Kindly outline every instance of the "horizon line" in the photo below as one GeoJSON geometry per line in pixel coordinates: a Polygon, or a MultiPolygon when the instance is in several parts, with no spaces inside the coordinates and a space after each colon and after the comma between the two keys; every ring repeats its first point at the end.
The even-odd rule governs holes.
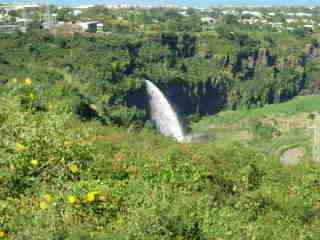
{"type": "MultiPolygon", "coordinates": [[[[59,7],[73,7],[88,6],[92,7],[97,6],[105,6],[103,7],[112,6],[116,6],[139,7],[170,7],[185,8],[185,7],[189,8],[198,9],[221,8],[259,8],[281,8],[286,7],[301,8],[320,7],[320,3],[316,4],[312,3],[310,5],[302,4],[291,3],[271,4],[270,5],[266,4],[258,4],[260,3],[252,4],[241,4],[243,3],[235,4],[213,4],[205,6],[194,6],[188,4],[160,3],[144,3],[146,4],[138,3],[135,4],[131,3],[106,3],[108,2],[102,3],[78,3],[80,4],[73,3],[69,4],[63,3],[57,3],[57,1],[53,1],[56,3],[48,3],[51,5],[59,7]]],[[[17,1],[13,1],[9,2],[0,0],[0,5],[29,5],[22,2],[17,1]]],[[[31,4],[42,5],[46,5],[43,3],[39,3],[39,1],[35,1],[31,4]]]]}

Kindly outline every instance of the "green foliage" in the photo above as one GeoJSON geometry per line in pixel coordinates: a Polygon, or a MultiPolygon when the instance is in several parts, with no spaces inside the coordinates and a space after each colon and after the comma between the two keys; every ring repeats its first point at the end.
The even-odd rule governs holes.
{"type": "Polygon", "coordinates": [[[261,138],[266,140],[271,139],[276,135],[274,134],[279,134],[278,130],[273,126],[271,124],[267,124],[260,121],[256,121],[254,119],[252,123],[250,123],[251,128],[251,132],[258,138],[261,138]]]}
{"type": "MultiPolygon", "coordinates": [[[[299,97],[288,103],[257,108],[265,105],[289,100],[308,88],[317,89],[318,57],[305,50],[309,43],[317,49],[319,45],[305,33],[277,33],[267,30],[260,32],[236,23],[234,18],[228,15],[210,32],[202,32],[199,12],[192,9],[187,10],[188,17],[183,17],[174,10],[152,9],[139,14],[117,10],[117,16],[107,9],[93,8],[84,13],[84,17],[96,16],[112,33],[107,36],[74,34],[72,38],[60,35],[54,37],[32,25],[29,34],[0,35],[0,236],[10,239],[86,239],[196,239],[319,239],[319,166],[307,161],[289,169],[278,162],[278,153],[290,146],[309,141],[304,131],[284,132],[276,121],[267,121],[266,116],[281,117],[293,117],[304,112],[309,113],[319,110],[319,96],[299,97]],[[155,133],[154,125],[149,121],[144,78],[152,80],[168,94],[177,106],[187,106],[184,112],[193,121],[199,120],[203,115],[227,108],[241,110],[224,112],[200,121],[198,129],[212,128],[218,141],[197,143],[180,143],[155,133]],[[136,30],[145,23],[153,30],[142,34],[136,30]],[[275,154],[264,155],[265,145],[275,154]],[[221,124],[225,125],[219,140],[219,128],[221,124]],[[240,140],[236,136],[240,124],[240,140]],[[160,19],[160,24],[153,22],[153,18],[160,19]]],[[[78,20],[66,10],[59,11],[58,20],[78,20]]]]}
{"type": "MultiPolygon", "coordinates": [[[[173,91],[172,86],[177,82],[188,91],[180,96],[184,102],[192,102],[197,107],[181,109],[185,115],[213,113],[225,108],[237,109],[243,107],[249,108],[289,100],[308,88],[317,89],[317,57],[314,53],[319,47],[314,38],[310,38],[309,34],[296,40],[294,33],[277,34],[266,31],[259,32],[241,27],[228,16],[225,24],[217,24],[214,32],[196,33],[199,16],[197,12],[191,11],[189,20],[193,21],[192,32],[182,32],[162,31],[158,33],[112,33],[106,38],[102,36],[86,36],[76,33],[71,39],[62,35],[52,36],[42,31],[36,30],[30,34],[0,35],[0,67],[4,69],[0,74],[0,82],[5,82],[13,78],[24,78],[31,75],[34,80],[53,84],[64,81],[65,89],[74,89],[69,93],[80,99],[77,109],[80,115],[86,115],[87,103],[96,105],[100,119],[106,118],[104,108],[106,98],[114,100],[115,106],[107,111],[110,116],[126,115],[122,112],[129,107],[133,117],[126,116],[122,122],[118,117],[109,117],[110,121],[117,124],[124,122],[128,125],[135,124],[140,125],[145,118],[141,111],[141,104],[137,104],[138,112],[130,102],[128,96],[133,94],[142,101],[143,78],[147,78],[160,85],[168,85],[169,91],[173,91]],[[206,111],[196,111],[192,109],[201,109],[203,102],[215,101],[210,88],[205,87],[214,84],[219,96],[226,96],[226,100],[213,106],[209,104],[205,107],[206,111]],[[306,51],[307,46],[312,46],[314,50],[306,51]],[[202,83],[204,91],[198,89],[202,83]]],[[[166,14],[177,21],[177,28],[181,27],[184,18],[169,11],[158,17],[164,21],[166,14]]],[[[91,14],[95,13],[102,18],[112,15],[96,8],[91,14]]],[[[145,21],[149,18],[146,12],[145,21]]],[[[173,103],[179,107],[178,101],[173,103]]],[[[62,10],[59,14],[65,15],[62,10]]],[[[91,119],[94,114],[89,114],[91,119]]]]}
{"type": "MultiPolygon", "coordinates": [[[[16,82],[8,83],[7,90],[1,92],[1,100],[0,151],[1,167],[0,182],[2,187],[0,191],[0,230],[10,239],[38,239],[45,235],[47,239],[136,239],[212,239],[216,238],[237,239],[242,237],[264,239],[270,238],[291,239],[301,236],[314,236],[319,223],[317,215],[319,192],[314,190],[318,185],[319,167],[309,163],[302,164],[293,170],[282,166],[275,160],[267,157],[253,149],[237,144],[218,145],[211,143],[180,144],[145,129],[141,131],[102,126],[98,121],[80,121],[72,111],[61,111],[58,106],[67,100],[59,97],[47,111],[35,111],[22,105],[20,99],[31,89],[37,89],[39,83],[34,81],[31,85],[16,82]]],[[[257,123],[255,128],[261,137],[269,137],[270,129],[264,125],[257,123]]],[[[55,95],[61,96],[55,86],[51,85],[51,89],[57,91],[47,100],[51,103],[55,95]]]]}

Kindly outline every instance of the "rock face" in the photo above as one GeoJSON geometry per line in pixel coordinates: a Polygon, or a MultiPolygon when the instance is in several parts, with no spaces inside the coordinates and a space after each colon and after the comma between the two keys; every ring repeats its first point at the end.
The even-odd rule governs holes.
{"type": "Polygon", "coordinates": [[[222,110],[226,106],[227,102],[227,91],[224,90],[214,85],[210,80],[205,82],[201,82],[195,85],[190,86],[186,85],[182,85],[180,82],[175,83],[171,83],[160,85],[160,87],[173,105],[173,106],[177,106],[179,113],[185,116],[192,114],[198,114],[201,116],[214,114],[222,110]]]}
{"type": "Polygon", "coordinates": [[[281,157],[280,160],[284,165],[293,166],[297,165],[299,163],[303,160],[304,154],[304,150],[300,148],[292,148],[294,149],[290,149],[284,152],[281,157]]]}
{"type": "MultiPolygon", "coordinates": [[[[158,86],[167,98],[173,108],[177,111],[179,115],[183,116],[187,116],[193,114],[197,114],[201,116],[214,114],[222,110],[226,106],[227,102],[227,92],[219,87],[214,85],[210,80],[206,82],[201,82],[195,85],[190,86],[183,83],[178,82],[174,82],[159,84],[158,86]]],[[[126,99],[127,105],[131,107],[134,106],[138,107],[140,109],[145,109],[149,110],[148,101],[146,98],[147,94],[145,89],[137,89],[139,90],[132,91],[127,94],[126,99]]]]}

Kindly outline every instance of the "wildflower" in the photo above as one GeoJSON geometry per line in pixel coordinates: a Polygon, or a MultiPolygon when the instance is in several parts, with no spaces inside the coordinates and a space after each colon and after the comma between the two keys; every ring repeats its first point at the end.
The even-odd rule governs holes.
{"type": "Polygon", "coordinates": [[[89,106],[91,110],[95,111],[96,113],[97,109],[96,105],[92,104],[89,105],[89,106]]]}
{"type": "Polygon", "coordinates": [[[86,195],[85,200],[86,202],[90,203],[94,201],[95,199],[95,194],[96,196],[97,192],[90,192],[86,195]]]}
{"type": "Polygon", "coordinates": [[[6,237],[6,232],[2,230],[0,230],[0,238],[6,237]]]}
{"type": "Polygon", "coordinates": [[[121,153],[117,153],[115,156],[115,160],[120,162],[124,160],[125,159],[125,155],[121,153]]]}
{"type": "Polygon", "coordinates": [[[16,143],[16,151],[18,152],[22,152],[26,150],[27,148],[21,144],[20,143],[16,143]]]}
{"type": "Polygon", "coordinates": [[[52,204],[53,199],[51,195],[49,194],[45,194],[43,197],[46,202],[50,204],[51,202],[52,204]]]}
{"type": "Polygon", "coordinates": [[[48,204],[46,202],[42,201],[41,201],[39,205],[40,207],[40,209],[47,209],[48,208],[48,204]]]}
{"type": "Polygon", "coordinates": [[[30,78],[26,78],[25,81],[25,85],[29,85],[28,86],[32,85],[32,80],[30,78]]]}
{"type": "Polygon", "coordinates": [[[53,108],[52,104],[48,104],[48,109],[50,112],[53,108]]]}
{"type": "Polygon", "coordinates": [[[124,223],[124,219],[121,217],[116,221],[118,225],[122,225],[124,223]]]}
{"type": "Polygon", "coordinates": [[[31,159],[31,165],[35,167],[38,166],[39,163],[38,160],[33,159],[32,161],[31,159]]]}
{"type": "Polygon", "coordinates": [[[237,191],[237,186],[235,184],[232,189],[233,191],[237,191]]]}
{"type": "Polygon", "coordinates": [[[67,199],[70,204],[74,204],[77,200],[77,199],[74,195],[70,195],[70,197],[69,195],[67,199]]]}
{"type": "Polygon", "coordinates": [[[75,174],[76,173],[80,170],[79,169],[77,165],[73,163],[73,164],[70,165],[69,168],[70,171],[75,174]]]}
{"type": "Polygon", "coordinates": [[[35,97],[33,93],[32,94],[31,92],[29,96],[31,100],[34,100],[35,97]]]}

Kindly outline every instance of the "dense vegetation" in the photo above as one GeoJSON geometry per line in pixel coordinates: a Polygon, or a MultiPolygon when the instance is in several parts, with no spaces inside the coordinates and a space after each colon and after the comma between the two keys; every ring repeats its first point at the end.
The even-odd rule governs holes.
{"type": "MultiPolygon", "coordinates": [[[[101,13],[98,7],[86,11],[87,17],[98,16],[104,23],[119,26],[109,34],[50,34],[36,24],[30,25],[27,33],[0,34],[0,239],[82,239],[186,239],[190,240],[219,239],[320,239],[319,167],[312,159],[312,132],[308,128],[318,121],[320,98],[317,94],[319,86],[319,44],[316,36],[302,31],[276,33],[269,29],[258,29],[235,22],[231,16],[227,16],[210,31],[203,31],[196,13],[190,12],[190,19],[179,18],[173,11],[154,10],[154,14],[165,22],[160,29],[148,29],[144,32],[123,29],[123,22],[114,23],[110,12],[101,13]],[[143,79],[150,79],[161,88],[185,119],[189,120],[191,130],[198,136],[198,143],[178,143],[157,133],[149,120],[148,101],[143,79]],[[297,147],[304,157],[295,165],[286,166],[279,161],[285,151],[297,147]],[[310,93],[314,96],[296,96],[310,93]],[[218,113],[213,116],[203,116],[218,113]]],[[[70,14],[60,12],[57,18],[68,19],[70,14]]],[[[143,18],[146,23],[150,20],[147,13],[143,18]]]]}
{"type": "Polygon", "coordinates": [[[0,81],[5,82],[13,78],[22,79],[31,75],[35,81],[46,81],[50,84],[64,79],[74,90],[72,95],[80,97],[81,102],[78,106],[80,115],[85,118],[99,117],[101,121],[121,125],[133,125],[141,126],[148,119],[143,78],[150,79],[160,87],[184,116],[199,116],[215,113],[224,109],[248,108],[286,101],[308,89],[316,90],[319,84],[317,80],[319,75],[318,62],[318,41],[311,34],[285,33],[266,31],[256,31],[247,26],[232,23],[217,25],[214,32],[189,33],[185,32],[151,32],[126,34],[116,33],[108,35],[85,35],[75,34],[69,37],[61,35],[53,36],[32,26],[27,34],[0,35],[0,81]],[[97,108],[95,114],[89,109],[85,108],[93,103],[97,108]]]}
{"type": "MultiPolygon", "coordinates": [[[[306,161],[293,168],[287,168],[271,155],[264,155],[254,144],[263,139],[268,143],[270,128],[256,128],[254,138],[249,140],[251,147],[245,146],[243,139],[232,143],[209,141],[205,143],[180,144],[146,129],[139,131],[104,126],[98,121],[83,122],[72,109],[72,102],[78,99],[72,97],[73,89],[67,87],[67,81],[57,81],[50,84],[44,81],[33,81],[28,78],[22,81],[14,79],[0,87],[1,108],[0,117],[0,156],[1,162],[0,189],[0,237],[12,239],[193,239],[319,239],[319,167],[311,162],[306,161]]],[[[294,103],[276,107],[267,108],[265,112],[268,116],[293,116],[301,112],[311,112],[318,109],[318,97],[299,100],[300,104],[294,103]],[[311,101],[315,104],[305,108],[303,106],[311,101]]],[[[232,119],[245,120],[245,115],[263,119],[263,110],[255,110],[246,114],[238,113],[219,114],[215,123],[228,124],[233,123],[232,119]]]]}

